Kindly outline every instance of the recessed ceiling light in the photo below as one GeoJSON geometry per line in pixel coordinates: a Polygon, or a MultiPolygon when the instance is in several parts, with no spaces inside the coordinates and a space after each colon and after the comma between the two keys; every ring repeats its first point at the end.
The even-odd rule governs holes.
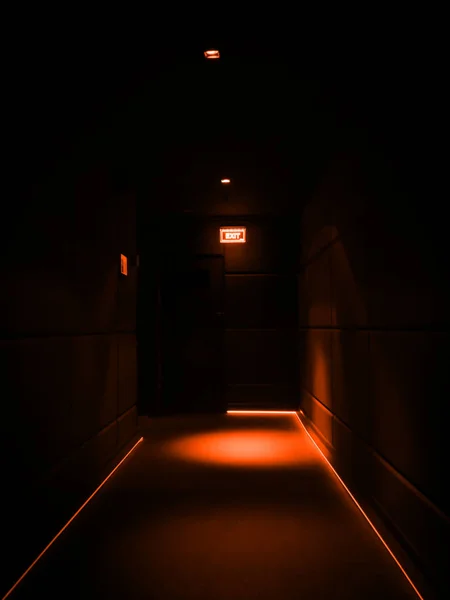
{"type": "Polygon", "coordinates": [[[230,183],[230,179],[226,178],[225,179],[221,179],[221,183],[224,184],[228,184],[230,183]]]}
{"type": "Polygon", "coordinates": [[[220,53],[219,51],[214,49],[209,49],[211,50],[206,50],[204,53],[205,58],[210,59],[219,59],[220,57],[220,53]]]}

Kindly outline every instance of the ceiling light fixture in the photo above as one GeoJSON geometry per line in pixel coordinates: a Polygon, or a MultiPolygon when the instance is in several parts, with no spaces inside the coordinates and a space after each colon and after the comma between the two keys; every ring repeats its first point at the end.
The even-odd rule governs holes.
{"type": "Polygon", "coordinates": [[[224,178],[226,179],[221,179],[221,183],[224,184],[228,184],[232,181],[228,178],[224,178]]]}
{"type": "Polygon", "coordinates": [[[208,59],[218,59],[220,58],[220,54],[219,50],[211,49],[210,50],[206,50],[204,53],[205,58],[208,59]]]}

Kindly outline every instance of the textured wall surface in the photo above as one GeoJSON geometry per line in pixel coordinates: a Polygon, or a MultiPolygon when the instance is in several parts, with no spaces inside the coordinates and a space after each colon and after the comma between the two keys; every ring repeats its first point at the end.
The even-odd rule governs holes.
{"type": "Polygon", "coordinates": [[[448,294],[446,272],[444,226],[433,198],[417,197],[400,186],[395,187],[383,172],[383,164],[374,163],[372,156],[370,163],[346,158],[336,159],[322,181],[304,212],[302,266],[299,277],[300,340],[302,407],[342,475],[359,494],[378,509],[430,578],[445,579],[445,550],[449,542],[449,495],[443,479],[447,442],[443,412],[449,396],[449,383],[445,360],[448,349],[448,294]]]}
{"type": "Polygon", "coordinates": [[[134,197],[132,193],[119,193],[114,189],[108,170],[96,162],[56,176],[29,193],[14,211],[7,237],[7,258],[3,275],[0,348],[2,357],[1,423],[2,471],[9,506],[2,521],[2,533],[10,548],[11,563],[18,568],[23,564],[22,560],[46,539],[65,513],[86,497],[109,463],[134,436],[137,428],[136,399],[136,270],[130,266],[127,278],[120,274],[120,253],[131,257],[136,253],[134,197]]]}

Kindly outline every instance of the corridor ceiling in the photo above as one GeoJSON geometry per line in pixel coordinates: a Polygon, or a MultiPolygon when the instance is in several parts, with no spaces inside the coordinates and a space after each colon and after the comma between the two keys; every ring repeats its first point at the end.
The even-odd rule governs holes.
{"type": "Polygon", "coordinates": [[[205,208],[212,191],[223,176],[233,180],[232,193],[257,198],[265,210],[287,210],[298,205],[299,199],[307,195],[331,155],[346,148],[357,135],[364,143],[372,137],[381,140],[389,130],[389,148],[393,148],[392,124],[397,128],[398,156],[403,156],[412,135],[411,120],[415,115],[414,90],[417,85],[417,72],[412,79],[405,60],[400,71],[397,64],[406,54],[395,56],[377,43],[364,53],[361,44],[344,49],[345,41],[305,34],[289,41],[267,36],[263,42],[238,42],[234,36],[200,36],[168,37],[165,42],[141,31],[92,26],[51,28],[50,21],[37,27],[31,22],[23,24],[11,68],[11,82],[8,87],[12,133],[9,145],[16,181],[32,184],[73,159],[110,162],[110,169],[121,185],[144,188],[151,202],[179,210],[205,208]],[[203,50],[216,45],[222,54],[219,61],[205,61],[203,50]]]}

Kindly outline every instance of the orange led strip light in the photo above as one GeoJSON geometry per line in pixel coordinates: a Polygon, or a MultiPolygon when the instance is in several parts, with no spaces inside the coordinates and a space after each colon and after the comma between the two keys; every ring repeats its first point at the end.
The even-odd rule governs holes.
{"type": "Polygon", "coordinates": [[[272,410],[274,411],[266,410],[227,410],[227,414],[234,414],[255,415],[262,414],[273,415],[277,415],[281,414],[283,415],[296,414],[295,411],[286,411],[272,410]]]}
{"type": "Polygon", "coordinates": [[[128,457],[144,439],[142,436],[102,482],[87,499],[69,520],[52,539],[11,588],[1,600],[6,600],[20,584],[27,575],[61,535],[81,512],[98,492],[128,457]]]}
{"type": "Polygon", "coordinates": [[[397,558],[362,508],[356,499],[337,472],[331,464],[310,434],[296,411],[269,411],[247,410],[231,410],[226,412],[229,414],[252,414],[256,415],[261,414],[274,414],[295,415],[310,440],[318,451],[340,483],[352,500],[372,529],[400,570],[420,600],[425,600],[397,558]]]}
{"type": "Polygon", "coordinates": [[[298,420],[311,441],[319,452],[340,483],[366,520],[381,542],[397,565],[420,600],[425,600],[395,555],[364,511],[342,479],[326,457],[318,445],[308,431],[301,419],[299,415],[295,411],[295,415],[298,420]]]}

